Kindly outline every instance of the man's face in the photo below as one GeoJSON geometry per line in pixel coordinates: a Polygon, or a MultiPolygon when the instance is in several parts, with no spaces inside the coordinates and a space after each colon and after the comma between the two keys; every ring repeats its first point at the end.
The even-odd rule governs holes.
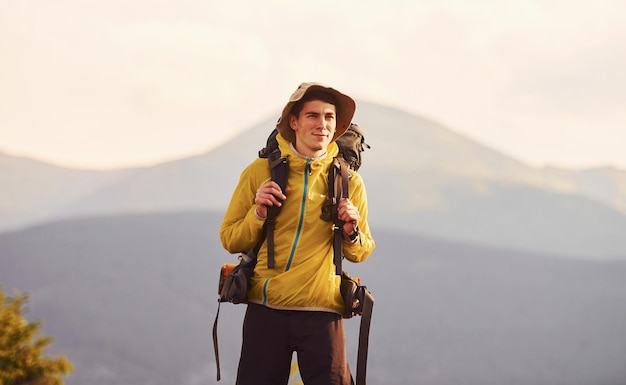
{"type": "Polygon", "coordinates": [[[301,154],[313,158],[318,157],[324,154],[334,135],[336,127],[336,109],[334,105],[320,100],[313,100],[305,102],[299,116],[290,115],[290,126],[294,130],[296,138],[295,148],[301,154]]]}

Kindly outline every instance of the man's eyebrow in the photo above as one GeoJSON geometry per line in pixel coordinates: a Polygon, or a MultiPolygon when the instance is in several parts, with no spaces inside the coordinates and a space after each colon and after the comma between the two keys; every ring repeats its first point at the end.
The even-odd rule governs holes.
{"type": "Polygon", "coordinates": [[[321,112],[323,113],[316,111],[303,111],[303,114],[306,116],[318,116],[322,115],[327,116],[336,116],[336,112],[321,112]]]}

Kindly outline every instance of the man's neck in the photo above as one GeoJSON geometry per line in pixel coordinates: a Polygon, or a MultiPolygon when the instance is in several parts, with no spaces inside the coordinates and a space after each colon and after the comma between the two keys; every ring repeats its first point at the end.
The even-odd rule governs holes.
{"type": "Polygon", "coordinates": [[[303,154],[298,151],[293,143],[290,143],[290,147],[295,154],[303,159],[318,160],[325,158],[327,154],[327,150],[322,150],[318,152],[315,156],[308,156],[303,154]]]}

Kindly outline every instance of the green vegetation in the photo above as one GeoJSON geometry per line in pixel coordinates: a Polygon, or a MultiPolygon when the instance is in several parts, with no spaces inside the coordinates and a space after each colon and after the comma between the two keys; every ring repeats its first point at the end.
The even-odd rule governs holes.
{"type": "Polygon", "coordinates": [[[72,365],[65,356],[55,357],[50,357],[44,354],[45,348],[54,340],[50,337],[42,336],[40,332],[40,322],[28,322],[23,316],[24,306],[28,301],[28,295],[22,295],[16,291],[13,297],[6,296],[0,286],[0,385],[61,385],[65,383],[61,377],[72,371],[72,365]]]}

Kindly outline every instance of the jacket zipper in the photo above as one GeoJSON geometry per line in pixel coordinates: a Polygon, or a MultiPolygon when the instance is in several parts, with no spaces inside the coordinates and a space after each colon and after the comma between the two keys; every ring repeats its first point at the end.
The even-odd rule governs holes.
{"type": "MultiPolygon", "coordinates": [[[[293,261],[294,256],[295,252],[301,233],[304,217],[306,201],[306,198],[308,194],[308,187],[309,177],[312,172],[310,162],[311,164],[311,160],[307,159],[304,171],[304,186],[303,193],[301,201],[301,207],[299,220],[295,238],[292,247],[285,270],[285,272],[289,270],[293,261]]],[[[267,302],[267,287],[271,278],[265,280],[263,287],[263,304],[265,305],[267,302]]]]}
{"type": "Polygon", "coordinates": [[[311,174],[311,160],[307,159],[304,172],[304,186],[302,198],[301,203],[301,207],[299,220],[295,238],[292,247],[288,261],[285,271],[289,270],[292,263],[295,252],[301,233],[304,217],[306,202],[306,198],[308,194],[308,185],[309,177],[311,174]]]}

